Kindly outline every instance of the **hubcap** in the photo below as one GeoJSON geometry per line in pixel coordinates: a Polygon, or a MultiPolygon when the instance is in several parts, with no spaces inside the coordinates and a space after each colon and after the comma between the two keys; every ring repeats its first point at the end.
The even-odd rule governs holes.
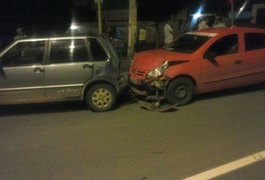
{"type": "Polygon", "coordinates": [[[92,95],[92,99],[93,105],[94,103],[97,107],[101,108],[104,108],[108,106],[111,102],[112,100],[112,96],[110,92],[106,89],[100,88],[101,89],[97,89],[92,95]]]}
{"type": "Polygon", "coordinates": [[[188,90],[186,86],[179,86],[176,90],[175,95],[176,93],[177,98],[182,99],[186,97],[188,92],[188,90]]]}

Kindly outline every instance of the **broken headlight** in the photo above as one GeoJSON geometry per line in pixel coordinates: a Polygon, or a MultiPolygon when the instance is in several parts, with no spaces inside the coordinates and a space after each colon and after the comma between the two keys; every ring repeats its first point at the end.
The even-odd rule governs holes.
{"type": "Polygon", "coordinates": [[[147,79],[151,78],[155,78],[162,75],[163,74],[164,74],[167,69],[168,69],[169,65],[168,61],[165,61],[162,65],[149,72],[146,77],[147,77],[147,79]]]}

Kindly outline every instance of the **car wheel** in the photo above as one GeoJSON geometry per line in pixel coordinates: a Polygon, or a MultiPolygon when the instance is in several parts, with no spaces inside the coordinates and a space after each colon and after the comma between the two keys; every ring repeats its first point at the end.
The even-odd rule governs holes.
{"type": "Polygon", "coordinates": [[[194,85],[192,81],[190,79],[186,78],[178,78],[176,79],[170,83],[167,89],[166,96],[168,102],[172,104],[184,105],[190,103],[193,97],[194,93],[194,85]]]}
{"type": "Polygon", "coordinates": [[[97,112],[101,112],[110,110],[114,106],[116,99],[116,92],[112,86],[107,84],[99,84],[92,86],[87,92],[86,97],[86,101],[87,105],[92,109],[90,110],[97,112]]]}

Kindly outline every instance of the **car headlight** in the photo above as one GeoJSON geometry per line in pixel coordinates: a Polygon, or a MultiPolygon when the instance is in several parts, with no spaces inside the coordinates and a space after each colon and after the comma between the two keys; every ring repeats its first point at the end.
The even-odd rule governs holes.
{"type": "Polygon", "coordinates": [[[149,79],[150,78],[154,78],[160,76],[168,69],[169,65],[168,61],[165,61],[162,65],[149,72],[146,77],[149,79]]]}
{"type": "Polygon", "coordinates": [[[132,66],[134,63],[134,58],[131,58],[130,62],[130,66],[132,66]]]}

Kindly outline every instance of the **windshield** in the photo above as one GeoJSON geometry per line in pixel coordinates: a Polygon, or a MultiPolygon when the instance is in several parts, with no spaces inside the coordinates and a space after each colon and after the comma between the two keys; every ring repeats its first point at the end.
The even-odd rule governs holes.
{"type": "Polygon", "coordinates": [[[164,47],[164,50],[174,51],[184,53],[191,54],[201,47],[206,42],[214,36],[212,36],[203,34],[191,33],[187,33],[180,36],[171,44],[166,47],[164,47]]]}

